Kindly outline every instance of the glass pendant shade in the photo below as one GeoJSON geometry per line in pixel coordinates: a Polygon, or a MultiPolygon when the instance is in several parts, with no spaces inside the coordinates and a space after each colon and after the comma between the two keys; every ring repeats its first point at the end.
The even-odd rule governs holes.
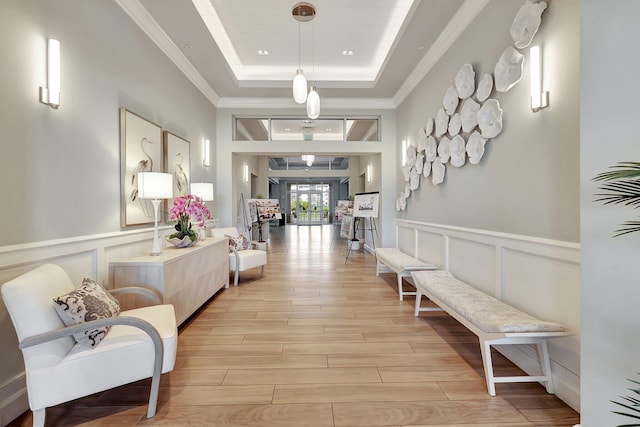
{"type": "Polygon", "coordinates": [[[307,96],[307,114],[310,119],[317,119],[320,114],[320,99],[318,94],[315,89],[315,86],[311,86],[310,90],[307,96]]]}
{"type": "Polygon", "coordinates": [[[304,103],[307,99],[307,81],[301,69],[298,69],[295,76],[293,80],[293,97],[296,103],[300,104],[304,103]]]}

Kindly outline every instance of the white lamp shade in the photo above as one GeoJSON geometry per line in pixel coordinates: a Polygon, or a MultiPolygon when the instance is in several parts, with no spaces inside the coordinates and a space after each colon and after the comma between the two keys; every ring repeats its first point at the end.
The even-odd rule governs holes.
{"type": "Polygon", "coordinates": [[[307,114],[310,119],[317,119],[320,114],[320,99],[318,94],[316,91],[314,86],[312,86],[307,96],[307,114]]]}
{"type": "Polygon", "coordinates": [[[296,75],[293,80],[293,97],[296,103],[303,104],[307,99],[307,81],[301,69],[298,69],[296,75]]]}
{"type": "Polygon", "coordinates": [[[213,183],[191,183],[190,188],[191,194],[197,197],[199,197],[204,201],[214,201],[214,189],[213,183]]]}
{"type": "Polygon", "coordinates": [[[138,188],[138,196],[143,199],[164,199],[173,197],[173,174],[154,172],[141,172],[137,174],[138,188]]]}

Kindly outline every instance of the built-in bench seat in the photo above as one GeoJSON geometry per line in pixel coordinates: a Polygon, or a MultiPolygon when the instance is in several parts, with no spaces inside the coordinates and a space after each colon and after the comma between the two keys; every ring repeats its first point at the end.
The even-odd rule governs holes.
{"type": "Polygon", "coordinates": [[[415,287],[412,282],[411,276],[411,272],[425,270],[434,270],[437,268],[435,265],[424,262],[403,252],[397,248],[375,248],[376,262],[376,277],[382,272],[390,270],[396,273],[398,286],[399,298],[401,302],[404,295],[416,295],[417,292],[403,291],[403,278],[407,280],[411,285],[415,287]]]}
{"type": "Polygon", "coordinates": [[[562,325],[537,319],[459,280],[445,270],[412,272],[412,276],[416,287],[415,317],[422,311],[433,311],[434,307],[421,307],[421,297],[424,295],[478,336],[480,344],[488,391],[491,396],[496,396],[495,383],[520,382],[540,382],[544,384],[548,393],[554,394],[547,343],[548,338],[570,335],[562,325]],[[541,375],[495,377],[493,370],[490,346],[505,344],[536,344],[541,375]]]}

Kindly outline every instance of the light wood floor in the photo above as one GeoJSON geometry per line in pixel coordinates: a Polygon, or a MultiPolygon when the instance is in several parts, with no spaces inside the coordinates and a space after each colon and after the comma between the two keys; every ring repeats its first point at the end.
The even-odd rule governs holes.
{"type": "MultiPolygon", "coordinates": [[[[419,319],[413,316],[413,297],[399,302],[394,274],[375,277],[375,258],[361,251],[352,253],[345,264],[344,242],[336,238],[333,226],[295,227],[271,227],[271,243],[264,278],[259,277],[259,268],[241,275],[240,285],[221,292],[180,329],[178,356],[175,371],[162,377],[158,411],[154,419],[145,419],[148,381],[135,383],[52,408],[47,410],[47,426],[127,426],[148,425],[171,426],[304,426],[454,426],[458,427],[521,426],[571,426],[579,422],[579,415],[538,384],[497,384],[498,397],[487,395],[477,337],[446,315],[423,314],[419,319]]],[[[519,371],[510,362],[496,353],[494,358],[500,374],[519,371]]],[[[31,416],[27,412],[9,426],[31,426],[31,416]]]]}

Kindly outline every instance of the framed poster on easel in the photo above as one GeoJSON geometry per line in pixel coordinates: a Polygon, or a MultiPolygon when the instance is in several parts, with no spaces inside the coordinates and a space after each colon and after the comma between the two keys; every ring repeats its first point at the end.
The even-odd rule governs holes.
{"type": "Polygon", "coordinates": [[[378,218],[379,200],[379,192],[369,192],[367,193],[359,193],[355,194],[353,212],[353,217],[370,218],[378,218]]]}

